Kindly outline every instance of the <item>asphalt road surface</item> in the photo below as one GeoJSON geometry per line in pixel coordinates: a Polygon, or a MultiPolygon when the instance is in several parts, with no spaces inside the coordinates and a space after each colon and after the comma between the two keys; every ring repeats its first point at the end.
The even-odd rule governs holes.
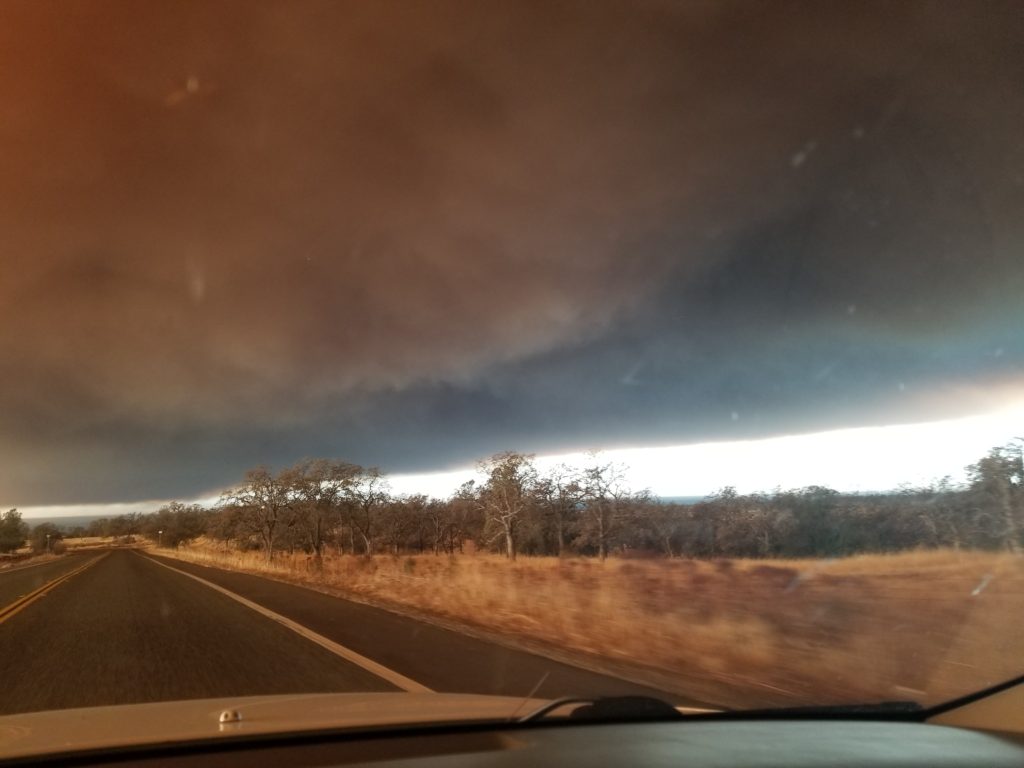
{"type": "Polygon", "coordinates": [[[91,556],[84,554],[71,554],[57,559],[37,564],[21,565],[0,572],[0,610],[33,591],[38,589],[54,579],[75,569],[88,560],[91,556]]]}
{"type": "Polygon", "coordinates": [[[64,708],[186,699],[286,693],[427,690],[552,698],[567,695],[646,694],[695,705],[664,693],[441,628],[434,625],[310,590],[258,577],[199,566],[129,550],[116,550],[70,556],[56,561],[0,574],[0,714],[64,708]]]}

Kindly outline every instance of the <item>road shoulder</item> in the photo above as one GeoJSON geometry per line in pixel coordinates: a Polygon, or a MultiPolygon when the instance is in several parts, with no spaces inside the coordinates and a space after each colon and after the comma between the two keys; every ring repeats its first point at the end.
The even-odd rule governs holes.
{"type": "MultiPolygon", "coordinates": [[[[626,692],[670,698],[681,704],[700,707],[719,706],[682,689],[677,680],[646,670],[639,670],[603,659],[565,651],[421,612],[350,594],[335,588],[276,577],[272,575],[197,563],[148,550],[148,554],[156,560],[164,559],[185,571],[194,573],[293,618],[308,627],[311,621],[323,621],[323,617],[300,617],[294,612],[297,608],[286,601],[270,587],[260,589],[257,584],[275,585],[338,601],[338,606],[358,607],[361,611],[380,612],[360,615],[379,618],[384,615],[391,617],[386,623],[396,631],[410,621],[423,634],[429,630],[439,650],[453,643],[465,646],[468,654],[482,646],[501,651],[491,655],[493,663],[522,667],[527,675],[540,668],[556,669],[559,675],[546,686],[551,696],[564,695],[569,689],[553,687],[557,680],[583,686],[602,695],[626,692]],[[277,600],[280,604],[268,605],[267,599],[277,600]],[[524,658],[535,660],[530,664],[524,658]]],[[[350,638],[336,636],[321,627],[313,628],[342,644],[380,660],[375,648],[362,648],[350,638]]],[[[490,689],[457,688],[462,691],[526,695],[532,691],[519,686],[507,692],[501,684],[492,683],[490,689]]],[[[439,690],[447,690],[420,675],[403,668],[402,672],[439,690]]],[[[538,675],[531,685],[545,686],[538,675]]],[[[473,659],[455,662],[473,665],[473,659]]],[[[483,673],[477,664],[477,676],[483,673]]],[[[394,668],[396,664],[385,662],[388,666],[394,668]]]]}

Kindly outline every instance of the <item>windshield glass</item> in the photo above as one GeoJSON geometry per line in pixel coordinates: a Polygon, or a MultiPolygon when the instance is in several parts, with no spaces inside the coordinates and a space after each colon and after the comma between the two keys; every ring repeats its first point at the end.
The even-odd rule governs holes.
{"type": "MultiPolygon", "coordinates": [[[[271,694],[407,692],[509,696],[515,713],[524,700],[642,694],[698,710],[949,700],[1024,674],[1024,470],[1024,46],[1021,3],[475,2],[5,2],[0,7],[0,662],[0,714],[271,694]]],[[[494,716],[495,707],[461,698],[457,717],[494,716]]]]}

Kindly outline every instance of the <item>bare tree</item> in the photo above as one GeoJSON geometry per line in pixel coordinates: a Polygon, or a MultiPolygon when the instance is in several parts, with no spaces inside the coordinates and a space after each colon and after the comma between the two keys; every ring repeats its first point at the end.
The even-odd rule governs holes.
{"type": "Polygon", "coordinates": [[[537,486],[537,494],[540,500],[546,525],[550,530],[553,537],[557,555],[562,558],[567,553],[569,532],[576,526],[582,502],[585,498],[584,479],[579,471],[564,464],[558,466],[548,475],[540,479],[537,486]]]}
{"type": "Polygon", "coordinates": [[[433,554],[438,555],[443,551],[448,554],[453,554],[457,546],[461,546],[461,539],[464,534],[460,521],[460,513],[462,506],[458,498],[454,496],[446,502],[433,499],[424,506],[422,525],[427,533],[433,554]]]}
{"type": "Polygon", "coordinates": [[[457,550],[462,553],[465,540],[476,540],[481,538],[485,519],[480,515],[481,507],[475,481],[469,480],[462,484],[445,505],[447,522],[444,541],[446,551],[451,555],[457,550]]]}
{"type": "Polygon", "coordinates": [[[600,462],[596,454],[591,454],[595,462],[583,470],[581,487],[584,504],[583,519],[581,527],[581,539],[595,547],[601,560],[606,559],[612,543],[626,521],[626,516],[631,498],[631,493],[625,484],[625,469],[622,465],[609,462],[600,462]]]}
{"type": "Polygon", "coordinates": [[[516,560],[519,528],[533,501],[537,477],[532,455],[515,452],[503,452],[495,455],[479,464],[479,469],[487,478],[480,495],[479,503],[492,539],[503,538],[507,557],[511,560],[516,560]]]}
{"type": "Polygon", "coordinates": [[[353,479],[343,490],[343,495],[348,502],[350,509],[350,523],[354,531],[358,532],[364,542],[364,555],[371,556],[374,550],[374,541],[377,530],[380,511],[389,499],[388,483],[385,476],[378,468],[372,467],[359,471],[353,479]]]}
{"type": "Polygon", "coordinates": [[[324,459],[302,460],[281,474],[280,481],[286,489],[295,512],[295,518],[315,558],[317,567],[322,567],[323,551],[329,533],[339,525],[341,520],[341,505],[348,491],[357,480],[362,468],[345,462],[324,459]]]}
{"type": "Polygon", "coordinates": [[[398,555],[403,547],[407,545],[420,525],[424,521],[427,504],[427,498],[421,494],[407,497],[394,499],[384,505],[379,516],[380,520],[380,538],[394,555],[398,555]]]}
{"type": "Polygon", "coordinates": [[[675,557],[678,553],[679,546],[677,542],[681,532],[684,514],[682,508],[676,504],[664,504],[653,501],[649,501],[644,504],[641,517],[637,522],[637,527],[646,530],[661,553],[670,558],[675,557]]]}
{"type": "Polygon", "coordinates": [[[293,506],[288,487],[265,467],[259,467],[246,472],[245,481],[238,487],[226,493],[220,505],[235,506],[240,510],[240,521],[243,527],[259,537],[269,562],[273,560],[277,539],[281,529],[294,523],[293,506]]]}
{"type": "Polygon", "coordinates": [[[988,454],[976,463],[967,468],[976,512],[988,519],[989,535],[998,545],[1016,553],[1021,547],[1021,529],[1024,524],[1024,443],[1016,442],[990,450],[988,454]]]}

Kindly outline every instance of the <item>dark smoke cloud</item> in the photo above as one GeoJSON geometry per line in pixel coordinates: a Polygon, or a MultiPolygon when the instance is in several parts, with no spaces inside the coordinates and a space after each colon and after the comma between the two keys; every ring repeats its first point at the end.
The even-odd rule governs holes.
{"type": "Polygon", "coordinates": [[[963,405],[936,396],[974,381],[1016,381],[1022,374],[1024,169],[1021,4],[903,4],[186,2],[163,5],[92,1],[60,4],[7,2],[0,9],[0,409],[0,496],[19,504],[100,501],[190,495],[231,481],[247,466],[323,453],[402,470],[439,468],[507,447],[543,450],[595,445],[668,443],[950,415],[963,405]]]}

